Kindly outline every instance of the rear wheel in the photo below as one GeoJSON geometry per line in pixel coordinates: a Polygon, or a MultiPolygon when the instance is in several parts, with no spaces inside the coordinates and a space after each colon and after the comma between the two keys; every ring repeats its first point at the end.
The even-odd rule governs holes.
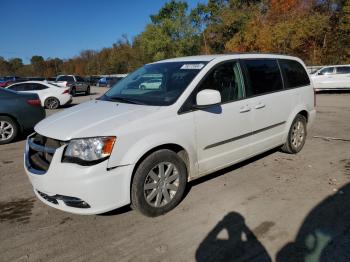
{"type": "Polygon", "coordinates": [[[45,108],[50,109],[57,109],[60,105],[60,103],[58,99],[54,97],[50,97],[46,99],[44,104],[45,106],[45,108]]]}
{"type": "Polygon", "coordinates": [[[4,116],[0,116],[0,144],[6,144],[12,142],[16,137],[18,133],[18,128],[17,124],[14,120],[9,117],[4,116]]]}
{"type": "Polygon", "coordinates": [[[281,147],[282,151],[290,154],[294,154],[300,152],[304,145],[306,140],[307,130],[307,124],[306,119],[303,115],[298,114],[293,121],[290,129],[288,135],[286,143],[281,147]]]}
{"type": "Polygon", "coordinates": [[[175,152],[168,150],[160,150],[151,154],[143,160],[136,170],[131,189],[131,197],[132,205],[142,213],[147,216],[153,217],[161,215],[173,209],[181,200],[184,193],[187,181],[187,172],[185,164],[175,152]]]}
{"type": "Polygon", "coordinates": [[[71,90],[71,95],[74,97],[76,94],[76,90],[77,89],[73,88],[71,90]]]}
{"type": "Polygon", "coordinates": [[[86,91],[85,94],[86,95],[90,95],[91,91],[90,93],[90,86],[88,86],[86,91]]]}

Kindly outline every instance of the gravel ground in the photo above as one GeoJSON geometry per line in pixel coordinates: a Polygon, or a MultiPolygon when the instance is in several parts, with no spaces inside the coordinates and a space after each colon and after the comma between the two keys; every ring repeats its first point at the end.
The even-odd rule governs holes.
{"type": "MultiPolygon", "coordinates": [[[[22,157],[24,145],[24,139],[11,144],[0,146],[0,261],[272,261],[350,261],[350,95],[350,94],[317,94],[317,119],[303,150],[298,155],[290,155],[274,150],[191,183],[186,196],[177,208],[164,216],[153,218],[145,217],[127,207],[122,208],[102,215],[84,216],[75,215],[56,210],[45,205],[35,198],[30,184],[24,173],[22,157]],[[344,138],[344,140],[329,140],[315,136],[344,138]]],[[[73,105],[87,100],[90,97],[80,96],[74,98],[73,105]]],[[[106,89],[93,88],[91,98],[96,97],[106,89]]],[[[50,115],[56,111],[46,113],[50,115]]]]}

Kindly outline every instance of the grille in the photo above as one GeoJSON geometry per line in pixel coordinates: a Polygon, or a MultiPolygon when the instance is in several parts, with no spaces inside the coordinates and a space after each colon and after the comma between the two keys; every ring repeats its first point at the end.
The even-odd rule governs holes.
{"type": "Polygon", "coordinates": [[[28,148],[27,157],[29,166],[33,169],[40,172],[40,173],[44,173],[48,170],[54,154],[57,148],[61,147],[64,143],[61,141],[46,137],[36,133],[36,134],[29,138],[28,139],[28,148]]]}

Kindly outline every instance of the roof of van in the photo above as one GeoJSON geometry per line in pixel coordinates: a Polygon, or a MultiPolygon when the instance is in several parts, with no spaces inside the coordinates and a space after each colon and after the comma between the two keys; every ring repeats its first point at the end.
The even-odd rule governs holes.
{"type": "Polygon", "coordinates": [[[161,62],[178,62],[189,61],[187,62],[194,61],[211,61],[215,59],[222,58],[232,59],[243,58],[284,58],[296,60],[300,60],[300,59],[296,57],[278,54],[266,53],[232,53],[228,54],[224,54],[204,55],[192,56],[180,57],[162,60],[161,61],[157,61],[156,63],[161,62]]]}

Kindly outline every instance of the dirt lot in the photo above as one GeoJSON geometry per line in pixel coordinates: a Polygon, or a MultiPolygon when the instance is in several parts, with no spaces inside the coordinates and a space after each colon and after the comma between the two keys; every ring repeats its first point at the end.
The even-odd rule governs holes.
{"type": "MultiPolygon", "coordinates": [[[[9,145],[0,146],[0,261],[272,261],[319,261],[350,261],[350,141],[327,140],[313,136],[339,137],[350,140],[350,93],[345,94],[321,94],[317,96],[318,112],[316,123],[310,133],[304,149],[298,155],[287,155],[274,150],[238,165],[229,168],[192,183],[185,198],[175,210],[161,217],[155,218],[147,218],[126,207],[103,215],[89,216],[78,216],[56,210],[45,205],[35,198],[30,184],[24,173],[22,165],[23,140],[9,145]]],[[[74,99],[74,103],[78,103],[89,98],[81,96],[74,99]]],[[[102,91],[94,88],[93,92],[102,91]]]]}

